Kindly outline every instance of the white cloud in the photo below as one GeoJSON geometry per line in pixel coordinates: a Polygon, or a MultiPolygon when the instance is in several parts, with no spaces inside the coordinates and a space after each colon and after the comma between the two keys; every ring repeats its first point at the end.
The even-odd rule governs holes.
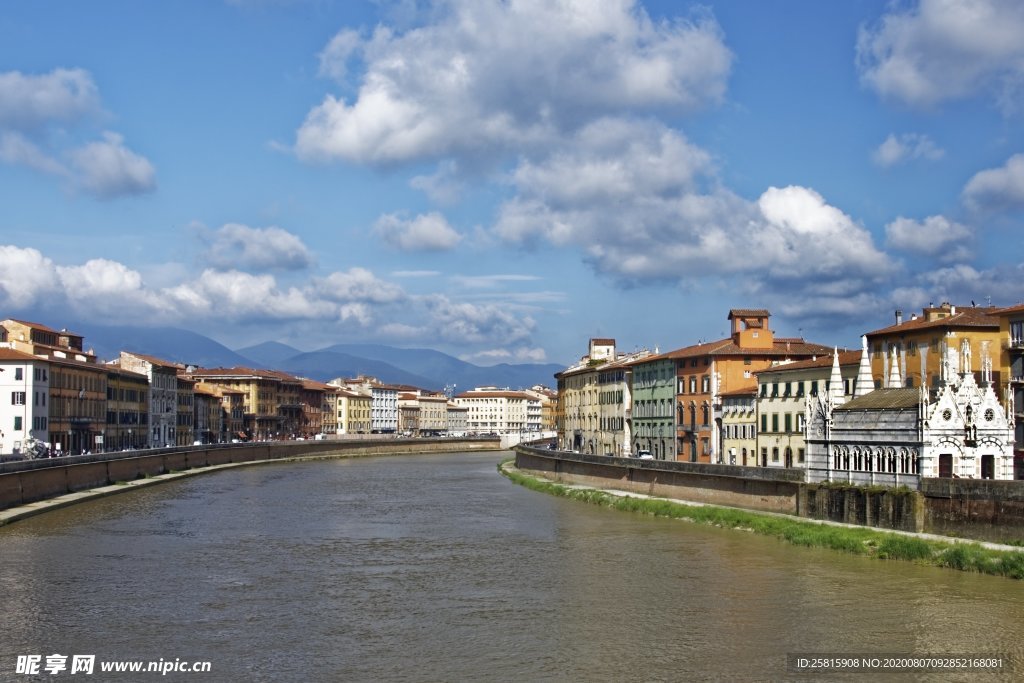
{"type": "Polygon", "coordinates": [[[459,357],[468,362],[481,363],[488,365],[495,365],[501,363],[545,363],[547,359],[546,351],[540,348],[521,347],[513,349],[500,348],[485,350],[459,357]]]}
{"type": "Polygon", "coordinates": [[[347,63],[352,55],[357,51],[360,46],[361,40],[358,33],[350,29],[344,29],[334,36],[319,56],[319,74],[341,82],[345,80],[348,68],[347,63]]]}
{"type": "MultiPolygon", "coordinates": [[[[721,100],[732,59],[716,23],[705,15],[692,21],[654,22],[637,3],[621,0],[607,2],[459,0],[438,4],[431,23],[400,33],[381,27],[359,46],[366,66],[356,98],[351,102],[329,95],[311,111],[297,133],[296,152],[305,160],[345,160],[359,163],[386,164],[453,156],[476,157],[545,145],[598,117],[629,111],[686,111],[721,100]]],[[[321,54],[321,71],[332,74],[341,69],[354,49],[351,34],[342,37],[337,67],[331,61],[331,45],[321,54]]]]}
{"type": "Polygon", "coordinates": [[[517,317],[504,306],[497,304],[476,304],[453,301],[444,295],[436,294],[417,299],[426,309],[432,332],[445,341],[476,344],[496,340],[503,344],[513,344],[528,339],[537,325],[531,317],[517,317]]]}
{"type": "Polygon", "coordinates": [[[890,247],[928,255],[939,256],[945,261],[962,260],[970,255],[966,247],[962,242],[971,238],[972,234],[970,229],[943,216],[931,216],[921,222],[911,219],[900,217],[886,226],[887,243],[890,247]]]}
{"type": "Polygon", "coordinates": [[[0,245],[0,262],[3,266],[0,270],[0,306],[7,309],[27,309],[44,302],[59,289],[56,267],[52,261],[36,249],[19,247],[11,245],[0,245]]]}
{"type": "Polygon", "coordinates": [[[1017,0],[923,0],[908,7],[899,3],[873,26],[860,28],[857,45],[857,62],[863,83],[885,97],[891,97],[913,105],[928,106],[944,101],[972,96],[980,92],[990,92],[1004,108],[1015,109],[1024,72],[1024,5],[1017,0]]]}
{"type": "Polygon", "coordinates": [[[387,214],[380,217],[374,227],[374,231],[388,244],[403,251],[442,251],[454,248],[463,237],[451,227],[442,215],[436,212],[421,214],[410,220],[404,218],[397,214],[387,214]]]}
{"type": "Polygon", "coordinates": [[[889,167],[907,160],[922,159],[934,161],[944,157],[944,151],[936,145],[927,135],[910,133],[897,136],[891,133],[886,139],[872,154],[873,161],[880,166],[889,167]]]}
{"type": "Polygon", "coordinates": [[[441,294],[409,296],[398,285],[376,277],[371,271],[358,267],[291,285],[282,284],[273,275],[207,269],[195,276],[179,272],[179,280],[158,288],[146,283],[142,274],[116,261],[98,257],[79,264],[58,265],[35,249],[0,244],[0,307],[10,315],[26,312],[36,315],[42,312],[55,317],[97,316],[113,324],[213,326],[225,331],[235,326],[255,325],[276,326],[283,322],[310,324],[324,337],[357,331],[362,335],[433,345],[440,340],[455,347],[518,345],[528,349],[536,322],[505,303],[466,303],[441,294]]]}
{"type": "Polygon", "coordinates": [[[806,278],[865,283],[890,272],[893,264],[873,243],[870,233],[811,189],[800,187],[770,188],[755,202],[746,201],[720,186],[707,153],[687,143],[678,133],[654,124],[615,122],[616,135],[593,136],[604,143],[590,142],[588,129],[572,141],[574,151],[554,153],[546,163],[524,162],[513,176],[519,194],[502,206],[492,232],[508,243],[533,244],[540,240],[581,249],[586,259],[599,271],[631,281],[682,280],[693,277],[743,274],[780,284],[806,278]],[[749,257],[736,254],[741,247],[749,257]]]}
{"type": "Polygon", "coordinates": [[[156,189],[155,169],[149,161],[124,146],[122,136],[111,132],[104,132],[102,141],[92,142],[70,152],[71,162],[78,172],[76,183],[86,190],[103,199],[150,192],[156,189]]]}
{"type": "Polygon", "coordinates": [[[52,122],[71,122],[100,109],[97,89],[89,73],[81,69],[56,69],[49,73],[41,75],[28,75],[15,71],[0,73],[0,127],[19,129],[36,129],[52,122]]]}
{"type": "Polygon", "coordinates": [[[471,276],[455,275],[450,278],[455,284],[461,288],[472,289],[491,289],[506,283],[531,282],[542,280],[540,276],[515,274],[492,274],[494,275],[471,276]]]}
{"type": "Polygon", "coordinates": [[[341,302],[366,302],[378,304],[401,302],[406,298],[405,292],[397,285],[379,279],[370,271],[364,268],[354,267],[345,272],[337,271],[324,278],[313,281],[319,295],[326,299],[341,302]]]}
{"type": "Polygon", "coordinates": [[[1016,154],[1008,159],[1002,167],[984,170],[974,175],[965,186],[963,193],[966,203],[973,208],[998,210],[1007,208],[1024,207],[1024,154],[1016,154]]]}
{"type": "Polygon", "coordinates": [[[200,236],[208,245],[203,257],[209,264],[222,269],[251,270],[277,269],[286,270],[304,269],[312,265],[315,258],[299,237],[278,227],[254,228],[241,224],[229,223],[212,232],[201,231],[200,236]]]}

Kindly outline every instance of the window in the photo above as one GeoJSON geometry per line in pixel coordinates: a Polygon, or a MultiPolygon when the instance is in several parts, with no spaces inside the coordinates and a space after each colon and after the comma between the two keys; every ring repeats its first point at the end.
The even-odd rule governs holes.
{"type": "Polygon", "coordinates": [[[773,384],[772,382],[772,390],[771,397],[778,397],[779,387],[778,383],[774,382],[773,384]]]}
{"type": "Polygon", "coordinates": [[[779,432],[779,418],[778,414],[772,414],[772,432],[777,433],[779,432]]]}
{"type": "Polygon", "coordinates": [[[707,394],[710,390],[710,377],[706,375],[702,377],[702,392],[707,394]]]}
{"type": "Polygon", "coordinates": [[[15,380],[22,380],[23,378],[23,368],[19,367],[15,367],[15,380]]]}
{"type": "Polygon", "coordinates": [[[26,401],[26,392],[14,391],[16,392],[12,392],[12,397],[11,401],[12,405],[25,405],[26,401]]]}
{"type": "Polygon", "coordinates": [[[19,432],[22,428],[22,416],[14,416],[14,430],[19,432]]]}
{"type": "Polygon", "coordinates": [[[772,450],[772,462],[779,462],[779,451],[778,447],[773,447],[772,450]]]}
{"type": "Polygon", "coordinates": [[[818,394],[818,381],[814,379],[811,383],[811,387],[810,392],[811,392],[811,396],[817,396],[818,394]]]}
{"type": "Polygon", "coordinates": [[[792,432],[792,415],[788,413],[784,415],[785,432],[789,433],[792,432]]]}
{"type": "Polygon", "coordinates": [[[767,427],[767,422],[768,418],[767,414],[761,414],[761,432],[766,434],[768,430],[767,427]]]}
{"type": "Polygon", "coordinates": [[[802,464],[805,460],[805,449],[803,448],[798,448],[798,462],[802,464]]]}

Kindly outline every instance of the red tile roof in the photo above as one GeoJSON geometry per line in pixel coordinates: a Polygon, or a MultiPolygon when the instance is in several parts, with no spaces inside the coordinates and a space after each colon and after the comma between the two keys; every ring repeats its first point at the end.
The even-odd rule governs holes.
{"type": "Polygon", "coordinates": [[[872,331],[867,333],[867,337],[903,332],[911,332],[919,330],[932,329],[965,328],[991,328],[998,329],[999,321],[994,312],[1000,310],[995,307],[955,307],[956,312],[950,315],[930,321],[924,316],[909,320],[905,320],[903,323],[872,331]]]}

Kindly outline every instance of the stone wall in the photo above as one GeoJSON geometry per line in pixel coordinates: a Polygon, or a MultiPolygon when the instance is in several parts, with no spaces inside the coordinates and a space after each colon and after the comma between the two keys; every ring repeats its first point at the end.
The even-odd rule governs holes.
{"type": "Polygon", "coordinates": [[[562,483],[621,490],[683,500],[731,506],[758,511],[779,512],[809,518],[887,529],[938,534],[991,541],[1024,543],[1024,482],[962,479],[923,479],[920,491],[846,485],[803,483],[803,470],[742,467],[585,455],[520,446],[515,449],[517,466],[562,483]]]}
{"type": "Polygon", "coordinates": [[[275,442],[163,449],[156,451],[114,453],[3,463],[0,467],[0,510],[79,491],[166,473],[222,464],[253,462],[287,458],[356,457],[463,451],[500,450],[498,438],[480,439],[446,439],[390,439],[350,441],[333,441],[275,442]]]}
{"type": "Polygon", "coordinates": [[[749,476],[753,468],[670,461],[645,460],[550,451],[521,446],[515,449],[517,468],[533,471],[557,482],[603,488],[613,488],[642,494],[764,511],[797,514],[800,471],[775,468],[765,471],[765,478],[756,478],[749,476]]]}
{"type": "Polygon", "coordinates": [[[926,478],[922,480],[921,492],[925,498],[925,530],[933,533],[974,538],[998,542],[1011,542],[1024,543],[1024,481],[926,478]]]}

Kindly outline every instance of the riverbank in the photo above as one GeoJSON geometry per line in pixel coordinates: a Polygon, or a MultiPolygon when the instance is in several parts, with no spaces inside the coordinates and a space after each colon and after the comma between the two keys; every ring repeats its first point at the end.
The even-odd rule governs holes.
{"type": "Polygon", "coordinates": [[[519,471],[511,459],[499,463],[498,470],[511,481],[536,491],[626,511],[679,519],[770,536],[796,545],[827,548],[853,554],[882,559],[910,561],[919,564],[1024,580],[1024,549],[997,544],[908,532],[882,530],[766,512],[755,512],[722,506],[649,496],[630,492],[557,483],[519,471]]]}

